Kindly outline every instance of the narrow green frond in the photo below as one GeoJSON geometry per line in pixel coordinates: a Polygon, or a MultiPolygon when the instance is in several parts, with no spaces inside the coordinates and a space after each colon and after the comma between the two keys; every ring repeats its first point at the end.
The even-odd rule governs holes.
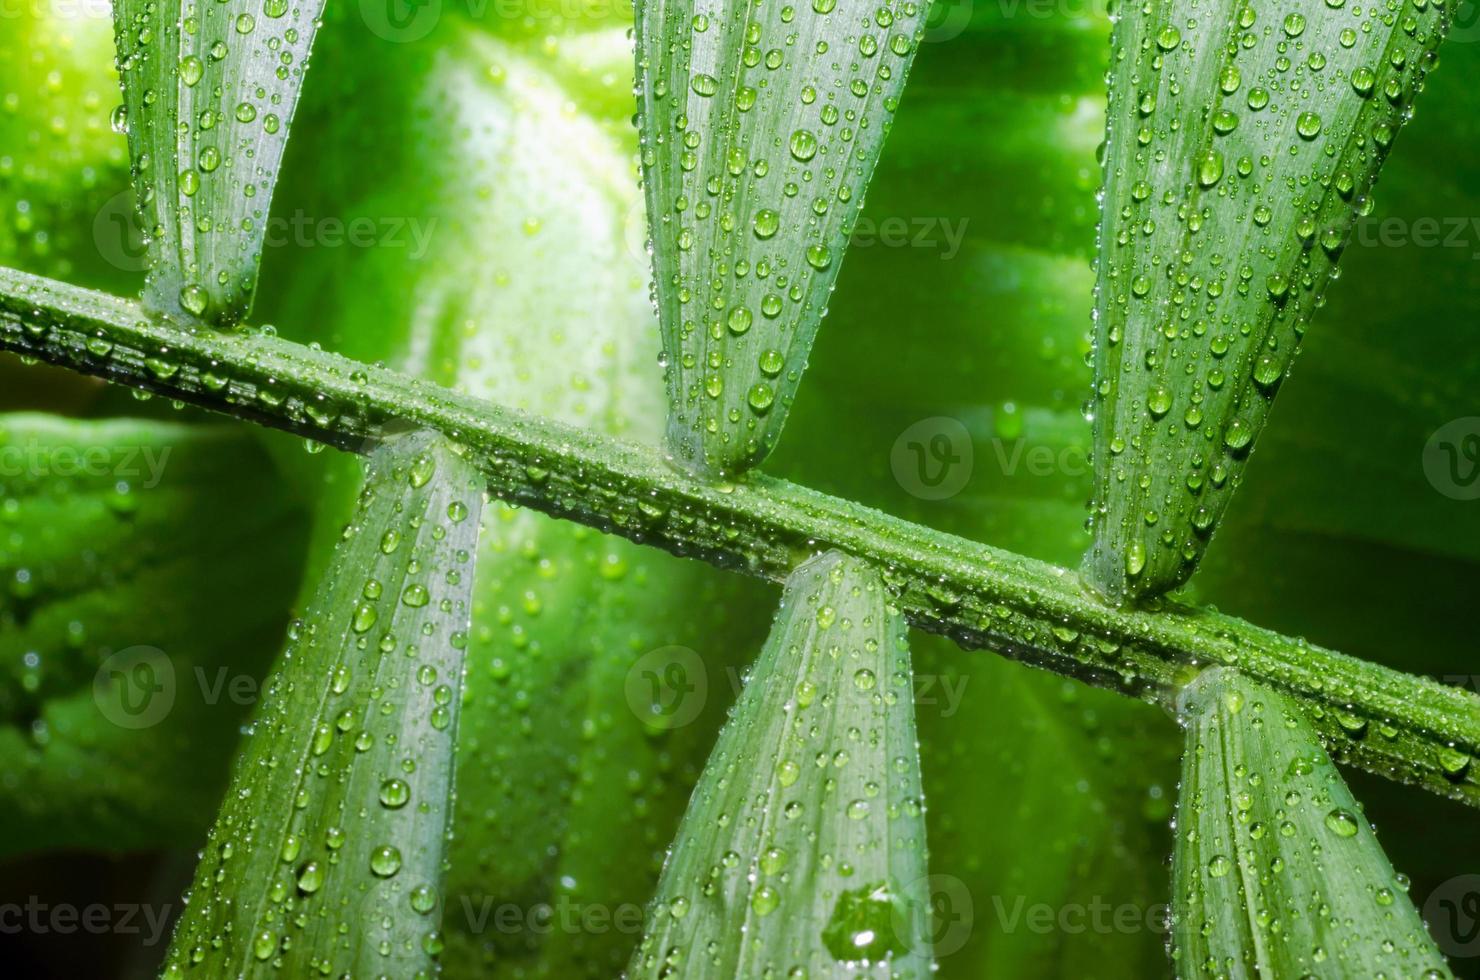
{"type": "Polygon", "coordinates": [[[1449,25],[1451,3],[1441,0],[1365,5],[1333,0],[1278,8],[1241,0],[1156,0],[1124,9],[1114,25],[1096,308],[1095,365],[1095,542],[1085,561],[1086,578],[1113,601],[1162,594],[1190,577],[1222,515],[1311,317],[1320,306],[1356,220],[1373,212],[1373,185],[1400,127],[1408,120],[1449,25]]]}
{"type": "Polygon", "coordinates": [[[441,881],[453,794],[453,758],[482,494],[476,470],[437,437],[418,434],[398,438],[375,452],[357,516],[348,527],[305,617],[291,628],[289,644],[265,691],[215,825],[209,836],[166,962],[165,977],[412,976],[432,969],[440,945],[441,881]]]}
{"type": "Polygon", "coordinates": [[[1225,668],[1212,668],[1201,675],[1182,693],[1178,707],[1187,730],[1174,859],[1173,951],[1178,976],[1206,980],[1243,977],[1420,978],[1435,980],[1452,976],[1406,892],[1408,882],[1393,869],[1351,793],[1305,717],[1286,697],[1225,668]]]}
{"type": "Polygon", "coordinates": [[[733,4],[676,0],[644,0],[637,4],[637,75],[642,163],[670,405],[668,445],[682,466],[714,476],[730,476],[756,465],[774,448],[790,409],[924,28],[929,0],[814,0],[794,6],[750,1],[733,4]]]}
{"type": "Polygon", "coordinates": [[[858,975],[922,980],[932,972],[924,812],[912,694],[912,674],[904,624],[876,572],[854,559],[831,552],[800,567],[788,581],[777,621],[697,786],[664,870],[642,941],[627,972],[629,977],[726,977],[858,975]]]}
{"type": "Polygon", "coordinates": [[[1168,601],[1154,607],[1113,607],[1086,593],[1078,576],[1063,568],[933,530],[815,490],[760,475],[730,487],[678,472],[652,447],[592,433],[263,332],[183,331],[127,301],[0,267],[0,347],[239,418],[279,427],[328,445],[356,448],[379,432],[412,426],[433,429],[470,448],[494,497],[754,577],[783,581],[801,557],[834,548],[884,570],[900,608],[916,628],[949,635],[964,651],[986,649],[1123,694],[1161,701],[1204,664],[1228,663],[1295,696],[1349,765],[1480,807],[1480,766],[1453,764],[1453,754],[1480,759],[1480,697],[1465,688],[1362,661],[1212,610],[1168,601]],[[1383,726],[1383,738],[1359,737],[1368,723],[1383,726]],[[1355,729],[1337,719],[1361,719],[1355,729]]]}
{"type": "Polygon", "coordinates": [[[232,326],[248,313],[255,289],[272,195],[323,4],[321,0],[215,0],[199,4],[170,0],[118,0],[114,7],[115,43],[125,102],[115,115],[115,127],[127,131],[141,226],[148,243],[149,271],[145,291],[146,303],[159,311],[232,326]]]}

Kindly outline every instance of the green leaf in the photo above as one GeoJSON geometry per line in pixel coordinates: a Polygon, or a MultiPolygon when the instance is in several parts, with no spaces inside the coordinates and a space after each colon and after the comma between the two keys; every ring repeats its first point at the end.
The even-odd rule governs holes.
{"type": "Polygon", "coordinates": [[[121,0],[115,7],[116,61],[126,101],[115,122],[127,129],[140,222],[148,240],[150,264],[144,300],[160,311],[230,326],[244,317],[251,306],[274,187],[322,7],[322,0],[235,0],[190,5],[177,0],[121,0]]]}
{"type": "Polygon", "coordinates": [[[800,975],[823,976],[858,971],[903,978],[932,975],[924,814],[906,629],[876,572],[852,559],[831,552],[800,567],[789,579],[773,631],[705,769],[664,869],[645,934],[626,975],[631,977],[800,975]]]}
{"type": "MultiPolygon", "coordinates": [[[[532,31],[529,44],[483,32],[450,15],[422,43],[369,45],[330,14],[300,119],[318,137],[295,145],[284,208],[345,219],[404,218],[403,234],[369,249],[306,248],[272,253],[284,270],[261,300],[277,323],[317,330],[302,337],[496,400],[651,444],[662,438],[663,398],[651,372],[659,351],[641,235],[642,204],[632,173],[631,46],[623,24],[564,37],[556,26],[532,31]],[[383,139],[395,148],[380,167],[362,165],[383,139]],[[413,223],[424,235],[425,252],[414,254],[413,223]],[[547,46],[549,34],[562,36],[555,56],[547,46]]],[[[770,590],[738,577],[523,510],[493,506],[481,542],[459,748],[459,768],[480,776],[461,783],[448,873],[445,968],[450,976],[611,978],[628,962],[666,850],[731,696],[730,670],[754,657],[775,601],[770,590]],[[635,715],[630,696],[648,659],[665,651],[701,659],[706,686],[691,724],[655,732],[635,715]],[[589,918],[596,926],[561,928],[558,923],[589,918]],[[539,915],[552,908],[556,928],[544,928],[539,915]]],[[[294,454],[294,466],[309,469],[333,456],[294,454]]],[[[342,488],[329,490],[323,513],[335,514],[342,488]]]]}
{"type": "MultiPolygon", "coordinates": [[[[296,144],[287,208],[317,215],[439,217],[426,259],[408,263],[406,249],[274,251],[290,301],[266,315],[284,328],[319,327],[302,338],[412,369],[498,400],[649,440],[661,434],[661,405],[649,382],[658,347],[645,290],[644,255],[617,246],[624,214],[639,247],[641,210],[627,174],[631,53],[620,29],[561,40],[555,55],[450,29],[417,45],[340,45],[332,16],[322,35],[301,125],[324,120],[315,141],[296,144]],[[395,148],[385,167],[360,166],[381,140],[395,148]],[[574,372],[564,348],[578,341],[590,357],[574,372]],[[599,107],[587,113],[542,113],[559,104],[599,107]],[[560,291],[561,277],[579,277],[591,290],[560,291]],[[617,138],[594,139],[593,122],[617,138]],[[464,124],[443,126],[434,109],[464,124]]],[[[1094,233],[1094,151],[1103,127],[1101,59],[1109,24],[1019,17],[1004,23],[996,6],[977,4],[975,25],[955,43],[936,44],[914,68],[909,110],[899,117],[868,203],[873,220],[930,215],[969,227],[961,252],[857,245],[833,303],[849,331],[823,334],[809,383],[822,386],[801,404],[775,463],[787,474],[962,533],[1066,563],[1082,552],[1086,483],[996,470],[991,424],[1002,401],[1016,401],[1025,428],[1003,451],[1073,448],[1083,474],[1088,431],[1079,414],[1085,324],[1094,233]],[[957,499],[923,503],[891,479],[887,448],[910,422],[960,406],[978,439],[976,475],[957,499]],[[912,314],[932,323],[932,338],[882,370],[872,354],[912,314]],[[883,296],[869,286],[888,275],[900,283],[883,296]]],[[[663,857],[731,696],[731,664],[753,660],[775,599],[733,576],[521,512],[516,519],[495,506],[483,544],[458,765],[484,777],[462,783],[448,889],[446,969],[451,976],[609,978],[623,968],[639,935],[617,924],[651,897],[663,857]],[[627,694],[633,666],[660,649],[693,651],[704,661],[708,700],[693,724],[654,734],[635,724],[627,694]],[[556,928],[529,927],[547,905],[556,928]]],[[[1155,709],[917,636],[921,737],[940,764],[927,769],[933,851],[975,900],[963,947],[940,958],[942,976],[1054,977],[1060,968],[1139,980],[1165,967],[1161,933],[1002,934],[996,905],[1064,908],[1098,895],[1118,907],[1162,905],[1176,733],[1155,709]]],[[[936,934],[954,944],[963,923],[940,922],[936,934]]]]}
{"type": "Polygon", "coordinates": [[[165,976],[410,975],[432,970],[440,944],[441,884],[453,797],[453,759],[483,490],[477,470],[436,437],[417,434],[396,438],[375,452],[360,505],[303,620],[294,624],[279,667],[269,681],[216,823],[208,839],[163,971],[165,976]]]}
{"type": "Polygon", "coordinates": [[[1277,13],[1242,0],[1220,0],[1205,11],[1162,0],[1121,16],[1113,40],[1095,344],[1095,543],[1085,560],[1086,579],[1113,601],[1155,595],[1179,585],[1192,573],[1242,474],[1243,467],[1358,218],[1373,213],[1373,183],[1399,129],[1408,118],[1449,25],[1450,5],[1425,1],[1402,9],[1323,4],[1277,13]]]}
{"type": "Polygon", "coordinates": [[[641,154],[669,398],[668,445],[682,465],[718,476],[732,475],[760,463],[774,448],[791,406],[923,31],[928,1],[898,0],[882,5],[854,0],[819,0],[798,6],[749,3],[710,10],[687,0],[654,0],[637,4],[637,73],[641,154]]]}
{"type": "Polygon", "coordinates": [[[450,875],[447,969],[459,976],[609,978],[621,971],[642,931],[642,913],[738,676],[736,647],[761,643],[754,630],[764,622],[758,595],[685,563],[623,542],[498,509],[484,540],[459,763],[482,777],[461,787],[450,875]],[[672,716],[657,725],[648,710],[654,677],[672,716]],[[543,929],[540,917],[548,911],[557,926],[543,929]]]}
{"type": "MultiPolygon", "coordinates": [[[[1098,11],[1075,6],[1076,16],[1037,17],[994,4],[975,4],[963,26],[964,4],[940,5],[942,41],[927,45],[912,71],[907,108],[898,116],[869,195],[868,209],[830,307],[846,331],[823,331],[789,431],[766,470],[951,532],[1065,565],[1083,554],[1090,432],[1081,414],[1095,219],[1095,148],[1103,135],[1103,60],[1110,24],[1098,11]],[[895,457],[913,426],[945,417],[966,430],[975,451],[958,494],[938,499],[918,496],[921,485],[895,457]],[[896,341],[901,323],[928,323],[928,334],[884,360],[874,352],[896,341]],[[880,234],[889,221],[907,229],[909,244],[892,245],[880,234]]],[[[1169,899],[1165,866],[1179,743],[1175,730],[1157,709],[985,655],[964,656],[950,641],[917,635],[912,639],[936,906],[936,952],[941,978],[1144,980],[1167,974],[1162,918],[1169,899]]]]}
{"type": "Polygon", "coordinates": [[[1363,815],[1307,719],[1283,695],[1250,682],[1231,670],[1216,667],[1201,674],[1179,697],[1179,711],[1187,728],[1174,864],[1174,956],[1180,976],[1199,978],[1238,976],[1394,976],[1436,978],[1452,976],[1408,896],[1406,879],[1395,873],[1363,815]]]}
{"type": "Polygon", "coordinates": [[[285,495],[254,434],[237,427],[197,426],[138,420],[82,422],[37,415],[0,415],[0,687],[0,762],[7,800],[0,823],[0,854],[69,847],[116,851],[172,846],[203,831],[226,780],[221,765],[236,742],[245,710],[240,684],[266,667],[263,655],[277,641],[294,583],[304,532],[302,513],[285,495]]]}

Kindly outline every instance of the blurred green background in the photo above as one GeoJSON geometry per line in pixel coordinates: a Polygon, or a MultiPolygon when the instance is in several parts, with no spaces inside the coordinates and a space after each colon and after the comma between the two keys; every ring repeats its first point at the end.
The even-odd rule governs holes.
{"type": "MultiPolygon", "coordinates": [[[[0,356],[0,597],[0,958],[25,977],[150,976],[169,937],[149,924],[177,907],[260,679],[357,486],[359,464],[290,439],[0,356]],[[102,710],[92,685],[117,653],[160,650],[177,680],[172,709],[144,728],[121,725],[102,710]],[[6,909],[108,907],[101,929],[31,928],[6,909]],[[89,449],[108,464],[76,473],[59,463],[89,449]]],[[[635,167],[629,8],[606,0],[360,0],[328,9],[277,194],[254,318],[283,334],[629,439],[656,440],[663,406],[635,167]]],[[[1085,549],[1087,349],[1109,20],[1088,1],[952,0],[938,4],[785,438],[767,471],[942,529],[1068,566],[1085,549]],[[947,433],[970,453],[947,497],[921,488],[899,447],[918,431],[947,433]]],[[[496,928],[469,909],[642,906],[743,667],[760,647],[777,595],[771,588],[498,505],[485,523],[460,754],[459,802],[446,909],[448,976],[613,977],[638,937],[618,930],[496,928]],[[662,734],[645,729],[628,703],[633,664],[653,650],[692,649],[707,666],[708,696],[694,723],[662,734]]],[[[1459,30],[1379,184],[1374,222],[1357,240],[1190,597],[1353,655],[1474,687],[1480,668],[1471,626],[1480,568],[1480,503],[1452,499],[1425,476],[1423,449],[1438,428],[1480,411],[1480,46],[1459,30]]],[[[1158,909],[1166,900],[1180,733],[1161,711],[920,635],[915,663],[943,978],[1168,976],[1158,909]],[[1026,916],[1042,905],[1060,925],[1035,930],[1026,916]]],[[[0,22],[0,263],[125,295],[139,290],[142,250],[128,232],[127,148],[107,122],[118,97],[106,4],[37,0],[5,7],[0,22]]],[[[1352,782],[1419,907],[1480,892],[1476,815],[1456,804],[1354,773],[1352,782]]],[[[1471,924],[1439,917],[1430,922],[1453,952],[1471,924]]],[[[1455,958],[1456,973],[1480,976],[1480,958],[1455,958]]]]}

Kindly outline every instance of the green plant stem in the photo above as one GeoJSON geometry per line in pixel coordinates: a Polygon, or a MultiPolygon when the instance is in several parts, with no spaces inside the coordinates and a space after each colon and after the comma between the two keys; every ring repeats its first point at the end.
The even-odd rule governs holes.
{"type": "Polygon", "coordinates": [[[1082,588],[1076,573],[896,519],[870,509],[758,474],[734,485],[704,483],[670,465],[656,448],[633,445],[519,412],[254,330],[223,333],[180,326],[145,312],[137,303],[0,268],[0,348],[294,433],[350,451],[367,451],[384,435],[416,427],[435,430],[468,448],[498,498],[673,552],[781,583],[805,558],[835,548],[879,567],[913,626],[949,636],[965,649],[986,649],[1108,689],[1170,707],[1177,690],[1206,665],[1228,665],[1297,699],[1337,760],[1480,807],[1480,768],[1468,763],[1480,750],[1480,696],[1356,659],[1262,629],[1230,616],[1165,600],[1140,608],[1111,608],[1082,588]]]}

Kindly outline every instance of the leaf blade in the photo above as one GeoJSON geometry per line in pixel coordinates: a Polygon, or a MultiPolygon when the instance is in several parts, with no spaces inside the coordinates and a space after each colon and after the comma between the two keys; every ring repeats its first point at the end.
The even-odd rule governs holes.
{"type": "Polygon", "coordinates": [[[166,960],[164,976],[295,976],[309,972],[410,974],[433,967],[441,877],[453,798],[453,754],[482,489],[476,470],[439,438],[413,433],[376,450],[360,505],[303,621],[295,625],[279,669],[269,681],[216,824],[211,832],[166,960]]]}
{"type": "Polygon", "coordinates": [[[858,561],[831,552],[800,567],[789,580],[773,632],[698,784],[663,873],[645,933],[626,976],[666,976],[673,967],[720,975],[755,976],[799,968],[814,976],[829,976],[846,968],[872,975],[923,978],[931,973],[924,817],[907,643],[902,617],[891,608],[879,575],[858,561]]]}
{"type": "Polygon", "coordinates": [[[117,66],[124,93],[122,125],[127,129],[140,222],[148,241],[149,269],[143,297],[158,311],[230,326],[243,319],[252,304],[274,187],[323,5],[322,0],[241,0],[193,5],[174,0],[122,0],[114,7],[117,66]]]}
{"type": "Polygon", "coordinates": [[[716,476],[734,475],[761,462],[775,446],[786,419],[923,30],[929,4],[898,0],[881,6],[856,0],[816,0],[800,9],[752,3],[727,8],[688,0],[655,0],[637,4],[637,70],[642,163],[669,398],[668,445],[681,465],[716,476]]]}
{"type": "Polygon", "coordinates": [[[1209,668],[1180,695],[1179,708],[1187,733],[1174,860],[1173,954],[1180,976],[1207,978],[1232,975],[1452,976],[1362,813],[1308,721],[1286,698],[1225,668],[1209,668]]]}
{"type": "MultiPolygon", "coordinates": [[[[289,257],[294,275],[273,277],[292,297],[271,319],[315,330],[301,339],[409,370],[496,401],[650,444],[662,440],[663,398],[652,376],[660,345],[647,289],[648,259],[641,246],[642,200],[632,177],[631,43],[625,26],[600,29],[561,46],[567,61],[549,57],[552,23],[518,44],[451,17],[425,45],[344,43],[325,33],[299,125],[325,124],[294,159],[340,178],[319,186],[284,181],[285,208],[351,216],[405,214],[434,231],[423,262],[406,263],[404,250],[307,250],[289,257]],[[367,105],[407,127],[394,168],[361,167],[370,116],[346,115],[340,106],[381,85],[390,91],[367,105]],[[534,234],[525,224],[533,209],[541,223],[534,234]]],[[[769,587],[528,511],[493,504],[482,536],[458,747],[460,770],[480,774],[460,783],[448,877],[443,966],[449,975],[608,980],[624,967],[641,932],[641,914],[722,716],[731,675],[759,649],[774,601],[769,587]],[[703,653],[710,696],[702,716],[683,729],[654,733],[638,719],[629,701],[627,674],[646,653],[674,646],[703,653]],[[588,911],[610,912],[592,928],[546,929],[537,911],[547,906],[583,919],[588,911]]],[[[292,449],[296,464],[332,460],[292,449]]]]}
{"type": "Polygon", "coordinates": [[[1246,0],[1216,0],[1200,18],[1198,5],[1161,0],[1120,16],[1114,30],[1095,334],[1095,541],[1083,563],[1087,581],[1113,601],[1158,595],[1189,577],[1223,514],[1311,317],[1319,307],[1356,218],[1372,210],[1371,188],[1397,132],[1408,118],[1449,24],[1448,6],[1423,2],[1398,12],[1323,4],[1289,13],[1277,24],[1246,0]]]}

